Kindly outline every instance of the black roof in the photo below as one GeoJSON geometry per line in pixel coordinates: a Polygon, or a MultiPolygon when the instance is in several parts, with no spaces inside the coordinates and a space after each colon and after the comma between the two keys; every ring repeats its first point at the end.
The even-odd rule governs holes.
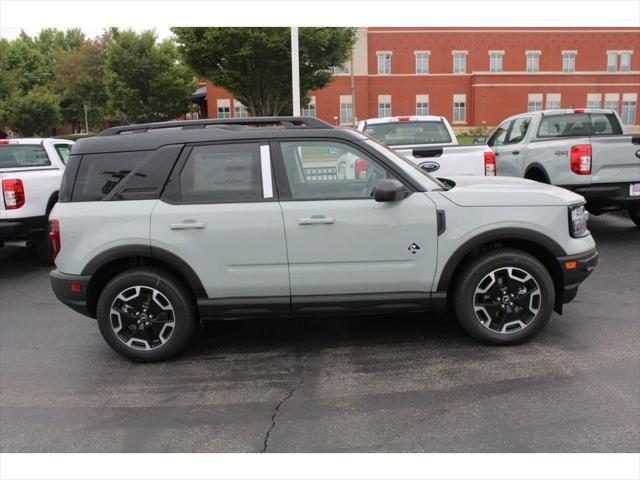
{"type": "Polygon", "coordinates": [[[313,117],[254,117],[252,118],[217,119],[163,122],[115,127],[105,130],[95,137],[78,140],[72,150],[72,154],[84,154],[129,151],[154,150],[165,145],[216,141],[287,138],[331,138],[357,140],[366,138],[362,133],[353,130],[335,128],[329,124],[313,117]]]}

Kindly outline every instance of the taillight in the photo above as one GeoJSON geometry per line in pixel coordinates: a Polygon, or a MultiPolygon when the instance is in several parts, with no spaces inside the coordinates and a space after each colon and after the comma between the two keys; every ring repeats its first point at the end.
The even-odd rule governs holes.
{"type": "Polygon", "coordinates": [[[591,174],[591,145],[576,145],[571,147],[570,166],[572,172],[579,175],[587,175],[591,174]]]}
{"type": "Polygon", "coordinates": [[[496,158],[494,152],[484,152],[484,168],[485,176],[497,176],[496,158]]]}
{"type": "Polygon", "coordinates": [[[2,181],[2,187],[4,194],[4,198],[5,208],[8,210],[21,208],[25,203],[25,194],[22,180],[18,179],[6,179],[2,181]]]}
{"type": "Polygon", "coordinates": [[[368,168],[368,164],[365,160],[361,159],[356,159],[355,164],[355,179],[366,179],[367,175],[368,168]]]}
{"type": "Polygon", "coordinates": [[[61,248],[61,239],[60,234],[59,221],[50,219],[49,222],[49,238],[51,242],[52,248],[52,258],[55,259],[61,248]]]}

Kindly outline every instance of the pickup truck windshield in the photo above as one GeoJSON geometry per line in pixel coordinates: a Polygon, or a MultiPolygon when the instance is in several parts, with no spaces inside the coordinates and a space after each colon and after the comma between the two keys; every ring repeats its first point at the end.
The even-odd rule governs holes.
{"type": "Polygon", "coordinates": [[[578,114],[568,113],[570,114],[550,115],[545,115],[542,117],[538,131],[538,138],[569,137],[599,135],[615,135],[623,133],[619,122],[614,114],[596,113],[586,113],[578,114]]]}
{"type": "Polygon", "coordinates": [[[10,168],[33,167],[46,166],[50,165],[50,161],[46,152],[42,145],[25,145],[9,144],[7,145],[0,145],[0,168],[10,168]]]}
{"type": "Polygon", "coordinates": [[[365,125],[364,132],[370,135],[386,145],[432,144],[439,143],[451,143],[451,137],[445,125],[440,121],[411,121],[401,122],[397,122],[365,125]]]}

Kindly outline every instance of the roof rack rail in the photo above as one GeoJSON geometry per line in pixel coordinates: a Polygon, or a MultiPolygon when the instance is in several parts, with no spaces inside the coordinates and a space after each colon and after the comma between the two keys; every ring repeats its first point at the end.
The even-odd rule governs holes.
{"type": "Polygon", "coordinates": [[[155,130],[173,128],[185,128],[189,129],[204,128],[211,125],[230,126],[237,125],[254,126],[280,125],[287,129],[303,128],[320,129],[334,129],[332,125],[314,117],[277,116],[279,117],[255,117],[224,119],[213,119],[185,120],[139,124],[112,127],[101,132],[96,136],[110,136],[133,133],[140,133],[155,130]]]}

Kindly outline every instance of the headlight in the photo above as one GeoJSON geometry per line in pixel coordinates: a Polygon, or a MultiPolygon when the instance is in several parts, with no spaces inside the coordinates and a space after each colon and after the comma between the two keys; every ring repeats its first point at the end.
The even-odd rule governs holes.
{"type": "Polygon", "coordinates": [[[587,226],[589,215],[584,204],[581,205],[569,207],[569,223],[570,235],[575,238],[583,237],[589,235],[590,233],[587,226]]]}

